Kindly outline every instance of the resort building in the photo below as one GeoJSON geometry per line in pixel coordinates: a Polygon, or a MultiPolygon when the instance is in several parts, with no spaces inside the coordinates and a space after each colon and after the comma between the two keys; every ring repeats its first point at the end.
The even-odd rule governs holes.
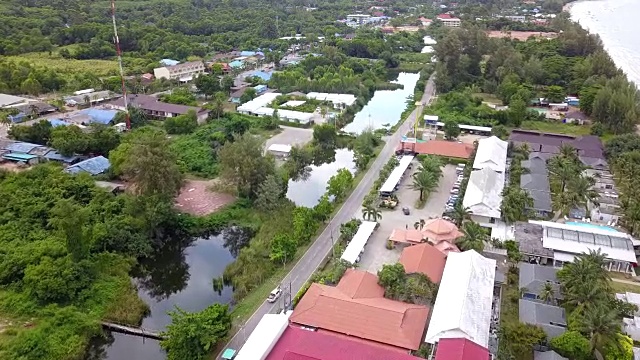
{"type": "Polygon", "coordinates": [[[475,170],[471,172],[463,201],[463,207],[470,210],[472,220],[484,226],[492,227],[495,222],[500,219],[501,215],[502,192],[504,187],[505,173],[495,171],[489,167],[479,170],[475,170]]]}
{"type": "Polygon", "coordinates": [[[558,268],[562,267],[565,263],[572,262],[577,255],[599,250],[606,256],[606,270],[625,273],[631,273],[637,262],[634,250],[634,240],[630,235],[618,231],[610,227],[578,222],[559,223],[547,221],[535,221],[531,220],[527,223],[519,221],[514,225],[515,229],[514,233],[515,239],[519,244],[520,252],[525,256],[524,261],[544,265],[551,265],[558,268]]]}
{"type": "Polygon", "coordinates": [[[205,72],[205,64],[201,61],[195,61],[157,68],[154,69],[154,76],[158,79],[163,79],[177,80],[181,82],[189,82],[205,72]]]}
{"type": "Polygon", "coordinates": [[[495,260],[486,258],[474,251],[470,250],[462,253],[452,253],[448,255],[425,339],[428,344],[437,344],[441,339],[454,338],[463,338],[471,341],[483,347],[488,348],[492,315],[493,297],[496,264],[495,260]]]}
{"type": "Polygon", "coordinates": [[[501,140],[495,136],[490,136],[492,137],[482,139],[478,141],[478,145],[473,165],[473,170],[481,170],[487,168],[497,172],[505,173],[506,166],[508,142],[501,140]]]}
{"type": "Polygon", "coordinates": [[[441,14],[437,16],[438,20],[442,21],[443,25],[446,27],[460,27],[461,25],[461,20],[458,18],[454,17],[449,14],[441,14]]]}
{"type": "Polygon", "coordinates": [[[519,299],[519,317],[521,322],[541,327],[546,334],[548,341],[563,334],[567,329],[567,323],[564,308],[557,306],[551,305],[541,302],[519,299]]]}

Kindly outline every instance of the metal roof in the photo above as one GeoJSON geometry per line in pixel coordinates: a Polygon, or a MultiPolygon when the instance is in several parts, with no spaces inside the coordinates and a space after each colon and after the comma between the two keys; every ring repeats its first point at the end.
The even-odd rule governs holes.
{"type": "Polygon", "coordinates": [[[377,222],[367,221],[363,221],[347,247],[341,257],[341,259],[346,261],[352,264],[355,264],[360,254],[377,225],[377,222]]]}
{"type": "Polygon", "coordinates": [[[38,157],[35,155],[20,153],[8,153],[3,155],[2,154],[2,158],[9,160],[16,161],[27,161],[38,157]]]}
{"type": "Polygon", "coordinates": [[[393,192],[396,186],[412,161],[415,156],[408,155],[404,155],[400,160],[398,166],[394,169],[381,187],[379,192],[384,193],[388,193],[393,192]]]}
{"type": "Polygon", "coordinates": [[[545,304],[541,302],[519,299],[519,317],[521,322],[540,326],[548,336],[549,340],[561,335],[567,330],[566,326],[567,326],[565,314],[565,310],[561,307],[545,304]]]}
{"type": "Polygon", "coordinates": [[[504,187],[504,181],[505,177],[504,173],[497,172],[489,167],[479,170],[475,170],[471,172],[463,201],[463,207],[469,207],[473,215],[497,218],[501,216],[502,191],[504,187]]]}
{"type": "Polygon", "coordinates": [[[14,152],[24,153],[28,153],[34,149],[34,148],[41,147],[42,145],[24,142],[17,142],[8,145],[4,148],[7,150],[14,152]]]}
{"type": "Polygon", "coordinates": [[[525,293],[538,295],[544,287],[545,283],[551,283],[554,290],[554,297],[558,299],[562,298],[560,290],[560,285],[556,276],[558,270],[552,267],[526,263],[519,263],[519,288],[526,288],[525,293]]]}
{"type": "Polygon", "coordinates": [[[265,314],[250,335],[234,359],[237,360],[250,360],[265,359],[271,351],[287,328],[289,323],[289,318],[292,312],[288,312],[279,314],[265,314]]]}
{"type": "Polygon", "coordinates": [[[65,171],[70,173],[75,174],[82,172],[87,172],[93,175],[97,175],[103,173],[109,169],[110,165],[109,160],[101,155],[97,157],[91,158],[80,162],[74,165],[68,167],[65,171]]]}

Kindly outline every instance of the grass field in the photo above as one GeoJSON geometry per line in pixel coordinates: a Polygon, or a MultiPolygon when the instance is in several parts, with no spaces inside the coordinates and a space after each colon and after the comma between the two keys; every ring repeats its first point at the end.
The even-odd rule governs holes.
{"type": "Polygon", "coordinates": [[[559,122],[543,121],[524,121],[519,129],[529,130],[533,130],[552,133],[563,134],[577,136],[590,135],[591,126],[587,125],[576,125],[563,123],[559,122]]]}
{"type": "Polygon", "coordinates": [[[479,97],[484,101],[490,103],[499,105],[503,105],[502,101],[498,98],[497,97],[496,95],[487,93],[475,93],[472,95],[479,97]]]}
{"type": "Polygon", "coordinates": [[[84,60],[68,59],[62,58],[55,50],[50,54],[47,52],[33,53],[29,53],[16,56],[10,56],[6,58],[18,62],[25,61],[37,67],[46,67],[60,73],[71,74],[79,72],[91,72],[97,76],[116,75],[118,70],[117,62],[110,60],[84,60]]]}

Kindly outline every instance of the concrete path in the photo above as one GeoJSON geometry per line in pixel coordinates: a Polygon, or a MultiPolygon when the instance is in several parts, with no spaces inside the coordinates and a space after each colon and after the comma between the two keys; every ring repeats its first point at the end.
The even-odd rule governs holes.
{"type": "MultiPolygon", "coordinates": [[[[419,109],[415,109],[408,117],[395,133],[389,137],[383,149],[358,185],[351,194],[328,225],[290,272],[283,280],[282,284],[291,284],[292,298],[316,270],[331,250],[331,233],[338,234],[340,225],[359,215],[362,202],[378,177],[380,171],[394,153],[403,135],[407,133],[412,128],[418,114],[419,109]]],[[[271,304],[265,301],[247,321],[243,326],[241,331],[237,332],[225,347],[239,350],[265,314],[276,312],[282,306],[278,302],[271,304]]],[[[422,101],[423,105],[428,103],[435,90],[432,76],[427,83],[422,101]]]]}

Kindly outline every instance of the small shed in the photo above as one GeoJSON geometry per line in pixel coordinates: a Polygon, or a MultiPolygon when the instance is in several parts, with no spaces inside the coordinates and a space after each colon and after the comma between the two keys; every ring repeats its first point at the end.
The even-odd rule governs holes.
{"type": "Polygon", "coordinates": [[[277,157],[279,157],[284,158],[288,156],[291,151],[292,147],[291,145],[279,144],[272,144],[268,147],[267,151],[277,157]]]}
{"type": "Polygon", "coordinates": [[[38,156],[36,155],[27,154],[23,153],[5,153],[2,157],[3,159],[16,162],[22,162],[30,165],[37,164],[38,162],[38,156]]]}
{"type": "Polygon", "coordinates": [[[588,119],[587,115],[580,111],[570,111],[565,114],[565,116],[563,122],[566,123],[576,123],[580,125],[583,125],[588,119]]]}
{"type": "Polygon", "coordinates": [[[109,169],[110,165],[109,160],[101,155],[97,157],[91,158],[80,162],[74,165],[67,167],[65,171],[72,174],[77,174],[82,172],[86,172],[92,175],[96,175],[101,174],[105,172],[109,169]]]}

